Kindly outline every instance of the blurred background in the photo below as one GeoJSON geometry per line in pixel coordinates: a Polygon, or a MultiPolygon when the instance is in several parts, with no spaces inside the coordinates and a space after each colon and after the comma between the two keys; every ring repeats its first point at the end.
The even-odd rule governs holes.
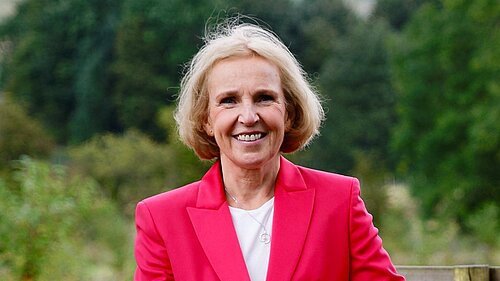
{"type": "Polygon", "coordinates": [[[500,264],[500,2],[494,0],[213,0],[0,0],[0,275],[2,280],[131,280],[135,266],[133,252],[135,204],[143,198],[199,179],[211,163],[200,161],[177,140],[172,113],[184,65],[201,46],[204,31],[229,16],[239,13],[255,17],[255,21],[274,30],[297,57],[322,95],[327,114],[321,135],[305,150],[287,157],[302,165],[358,177],[362,184],[362,194],[395,264],[413,265],[500,264]]]}

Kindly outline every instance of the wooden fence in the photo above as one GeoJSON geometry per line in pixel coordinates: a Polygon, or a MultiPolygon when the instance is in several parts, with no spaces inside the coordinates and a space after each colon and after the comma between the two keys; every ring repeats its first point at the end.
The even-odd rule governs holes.
{"type": "Polygon", "coordinates": [[[399,273],[406,277],[406,281],[500,281],[500,266],[476,265],[466,265],[462,266],[396,266],[399,273]]]}

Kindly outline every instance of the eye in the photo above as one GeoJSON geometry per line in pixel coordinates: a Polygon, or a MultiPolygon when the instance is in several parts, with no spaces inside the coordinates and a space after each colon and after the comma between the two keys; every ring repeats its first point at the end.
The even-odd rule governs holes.
{"type": "Polygon", "coordinates": [[[273,101],[275,100],[274,96],[267,94],[262,94],[258,96],[257,101],[260,102],[266,102],[273,101]]]}
{"type": "Polygon", "coordinates": [[[233,97],[226,97],[222,98],[219,102],[221,104],[234,104],[236,101],[237,100],[233,97]]]}

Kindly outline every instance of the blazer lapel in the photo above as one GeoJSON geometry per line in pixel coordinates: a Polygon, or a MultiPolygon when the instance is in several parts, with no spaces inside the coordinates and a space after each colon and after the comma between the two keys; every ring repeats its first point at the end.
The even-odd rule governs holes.
{"type": "Polygon", "coordinates": [[[292,276],[300,257],[305,241],[309,227],[313,209],[315,192],[312,188],[308,190],[299,171],[295,165],[282,157],[280,169],[277,180],[275,190],[275,204],[270,259],[267,277],[267,280],[291,280],[292,276]]]}
{"type": "Polygon", "coordinates": [[[230,212],[226,201],[221,180],[220,167],[219,161],[213,165],[213,166],[202,179],[200,183],[196,207],[188,207],[187,210],[198,239],[211,265],[218,276],[222,280],[250,280],[248,273],[233,224],[230,212]]]}

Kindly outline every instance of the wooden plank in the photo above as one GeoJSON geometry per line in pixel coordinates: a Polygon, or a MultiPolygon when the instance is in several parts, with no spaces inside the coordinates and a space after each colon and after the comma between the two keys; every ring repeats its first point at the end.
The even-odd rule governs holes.
{"type": "Polygon", "coordinates": [[[456,266],[454,269],[454,281],[489,281],[489,266],[485,265],[469,265],[467,266],[456,266]]]}
{"type": "Polygon", "coordinates": [[[500,266],[476,265],[464,265],[460,266],[397,266],[398,272],[405,277],[407,281],[500,281],[500,266]]]}
{"type": "Polygon", "coordinates": [[[454,266],[397,266],[397,271],[406,278],[407,281],[454,281],[454,266]]]}
{"type": "Polygon", "coordinates": [[[492,266],[494,267],[490,267],[490,281],[500,281],[500,266],[492,266]]]}

